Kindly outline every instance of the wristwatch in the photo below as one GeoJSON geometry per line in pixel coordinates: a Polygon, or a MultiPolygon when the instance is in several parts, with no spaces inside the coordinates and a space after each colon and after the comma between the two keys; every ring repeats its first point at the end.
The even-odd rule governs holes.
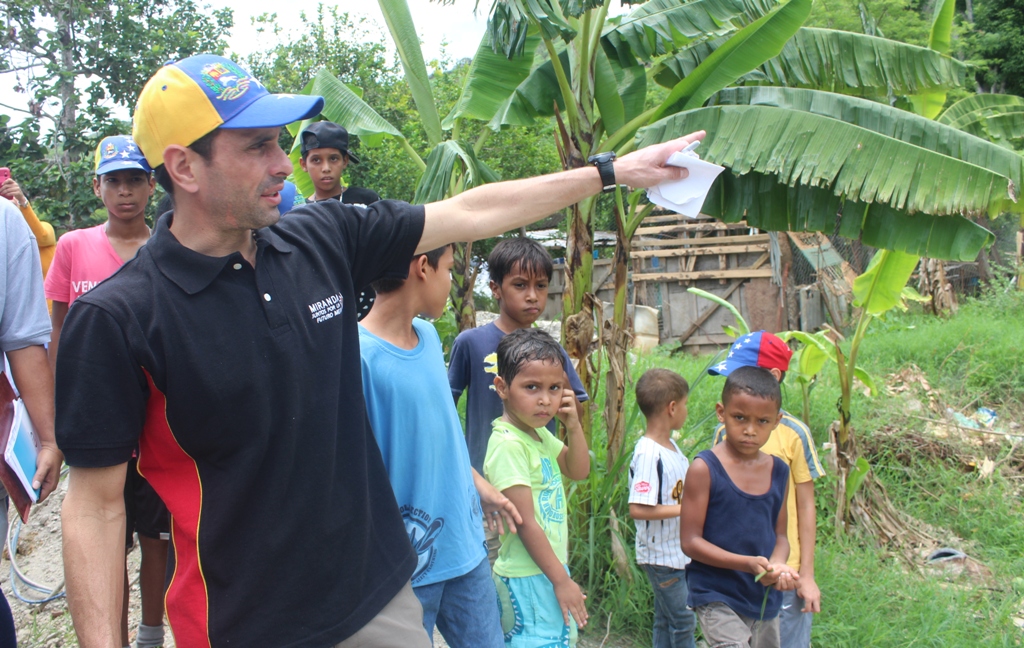
{"type": "Polygon", "coordinates": [[[616,158],[615,152],[611,151],[590,156],[588,162],[597,166],[603,187],[602,192],[606,193],[613,192],[616,187],[614,168],[613,162],[616,158]]]}

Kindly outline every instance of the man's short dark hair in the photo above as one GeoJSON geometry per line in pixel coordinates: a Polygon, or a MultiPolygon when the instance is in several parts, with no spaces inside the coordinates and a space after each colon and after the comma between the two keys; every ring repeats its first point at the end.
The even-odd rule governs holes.
{"type": "MultiPolygon", "coordinates": [[[[213,144],[215,139],[222,129],[218,128],[206,134],[188,146],[188,148],[199,154],[201,158],[208,162],[212,159],[213,153],[213,144]]],[[[165,191],[169,195],[173,197],[174,190],[173,183],[166,169],[164,163],[154,169],[154,176],[157,182],[165,191]]]]}
{"type": "Polygon", "coordinates": [[[645,372],[637,382],[635,387],[636,401],[645,417],[650,417],[662,411],[670,402],[683,400],[688,395],[689,386],[686,380],[676,372],[660,368],[654,368],[645,372]]]}
{"type": "MultiPolygon", "coordinates": [[[[370,285],[377,294],[384,294],[398,290],[404,285],[406,279],[392,278],[385,277],[374,282],[370,285]]],[[[413,256],[410,262],[414,261],[420,257],[425,256],[430,267],[436,270],[438,269],[440,260],[444,254],[449,249],[454,249],[453,244],[448,244],[439,248],[413,256]]]]}
{"type": "Polygon", "coordinates": [[[502,338],[497,347],[497,367],[498,373],[507,385],[511,385],[515,377],[528,362],[537,361],[556,363],[565,370],[565,355],[560,345],[547,333],[541,329],[533,328],[517,329],[502,338]]]}
{"type": "Polygon", "coordinates": [[[772,374],[764,368],[749,366],[745,366],[736,369],[730,373],[723,388],[722,395],[722,402],[725,406],[733,395],[740,393],[772,401],[781,409],[782,399],[780,384],[772,374]]]}
{"type": "Polygon", "coordinates": [[[553,262],[546,249],[536,241],[527,237],[517,236],[501,240],[494,248],[489,256],[487,261],[490,279],[500,286],[505,277],[517,268],[522,273],[536,276],[543,275],[550,281],[553,274],[553,262]]]}

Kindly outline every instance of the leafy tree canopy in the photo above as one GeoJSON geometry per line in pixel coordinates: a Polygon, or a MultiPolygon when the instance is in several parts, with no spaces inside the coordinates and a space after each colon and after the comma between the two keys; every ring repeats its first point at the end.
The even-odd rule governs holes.
{"type": "Polygon", "coordinates": [[[0,6],[0,17],[5,29],[0,35],[0,81],[26,95],[24,105],[2,106],[5,111],[22,119],[0,122],[0,159],[12,172],[36,206],[41,216],[64,228],[90,224],[97,204],[91,190],[91,154],[97,141],[106,135],[127,132],[131,125],[124,120],[148,77],[164,62],[203,52],[222,52],[225,46],[224,37],[233,24],[231,9],[213,10],[192,0],[112,0],[70,3],[53,0],[6,0],[0,6]]]}
{"type": "Polygon", "coordinates": [[[975,54],[984,59],[984,64],[979,68],[978,79],[983,90],[1024,96],[1024,0],[985,0],[975,5],[976,31],[971,40],[975,54]]]}

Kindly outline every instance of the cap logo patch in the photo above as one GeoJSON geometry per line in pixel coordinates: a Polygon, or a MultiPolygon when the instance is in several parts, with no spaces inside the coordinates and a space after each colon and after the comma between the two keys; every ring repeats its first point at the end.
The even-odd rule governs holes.
{"type": "Polygon", "coordinates": [[[201,76],[202,82],[215,93],[217,100],[226,101],[233,101],[244,95],[250,87],[250,77],[241,69],[223,62],[210,63],[202,69],[201,76]]]}
{"type": "Polygon", "coordinates": [[[117,150],[112,142],[108,142],[104,149],[104,158],[108,159],[113,157],[117,154],[117,150]]]}

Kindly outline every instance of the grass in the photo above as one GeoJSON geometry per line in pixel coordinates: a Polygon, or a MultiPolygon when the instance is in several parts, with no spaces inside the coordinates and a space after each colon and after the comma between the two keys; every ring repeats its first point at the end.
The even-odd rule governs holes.
{"type": "MultiPolygon", "coordinates": [[[[940,454],[919,446],[926,423],[907,411],[906,395],[884,393],[871,399],[859,391],[853,401],[854,425],[874,471],[897,507],[961,543],[957,545],[982,562],[991,573],[978,578],[919,569],[858,533],[837,535],[834,530],[834,481],[828,476],[817,482],[818,518],[817,581],[823,593],[823,611],[814,619],[813,642],[819,646],[1022,646],[1024,631],[1014,625],[1014,618],[1024,617],[1024,505],[1021,500],[1023,464],[1019,455],[982,481],[969,464],[987,455],[995,461],[1008,455],[1009,445],[994,449],[947,442],[940,454]]],[[[922,370],[945,404],[970,414],[979,404],[996,408],[1003,424],[1024,419],[1024,375],[1019,348],[1024,340],[1024,294],[997,290],[963,304],[958,314],[945,320],[921,313],[898,314],[874,323],[860,352],[861,364],[884,386],[886,376],[914,364],[922,370]]],[[[595,411],[592,449],[597,467],[588,480],[570,489],[570,569],[589,594],[588,609],[598,615],[588,632],[602,635],[609,615],[612,629],[626,644],[649,645],[652,610],[650,586],[633,561],[633,526],[627,515],[626,490],[629,454],[644,425],[632,396],[632,382],[626,389],[627,436],[623,458],[611,472],[604,468],[603,385],[593,394],[595,411]],[[628,563],[616,572],[612,546],[613,534],[625,549],[628,563]]],[[[710,357],[671,356],[664,348],[632,358],[632,381],[652,366],[676,370],[691,382],[690,417],[678,442],[690,457],[708,446],[714,426],[713,411],[723,380],[702,375],[710,357]]],[[[812,391],[810,426],[821,451],[839,392],[834,366],[826,368],[812,391]]],[[[799,389],[784,388],[784,407],[793,413],[802,411],[799,389]]],[[[941,415],[924,411],[925,418],[941,415]]]]}

